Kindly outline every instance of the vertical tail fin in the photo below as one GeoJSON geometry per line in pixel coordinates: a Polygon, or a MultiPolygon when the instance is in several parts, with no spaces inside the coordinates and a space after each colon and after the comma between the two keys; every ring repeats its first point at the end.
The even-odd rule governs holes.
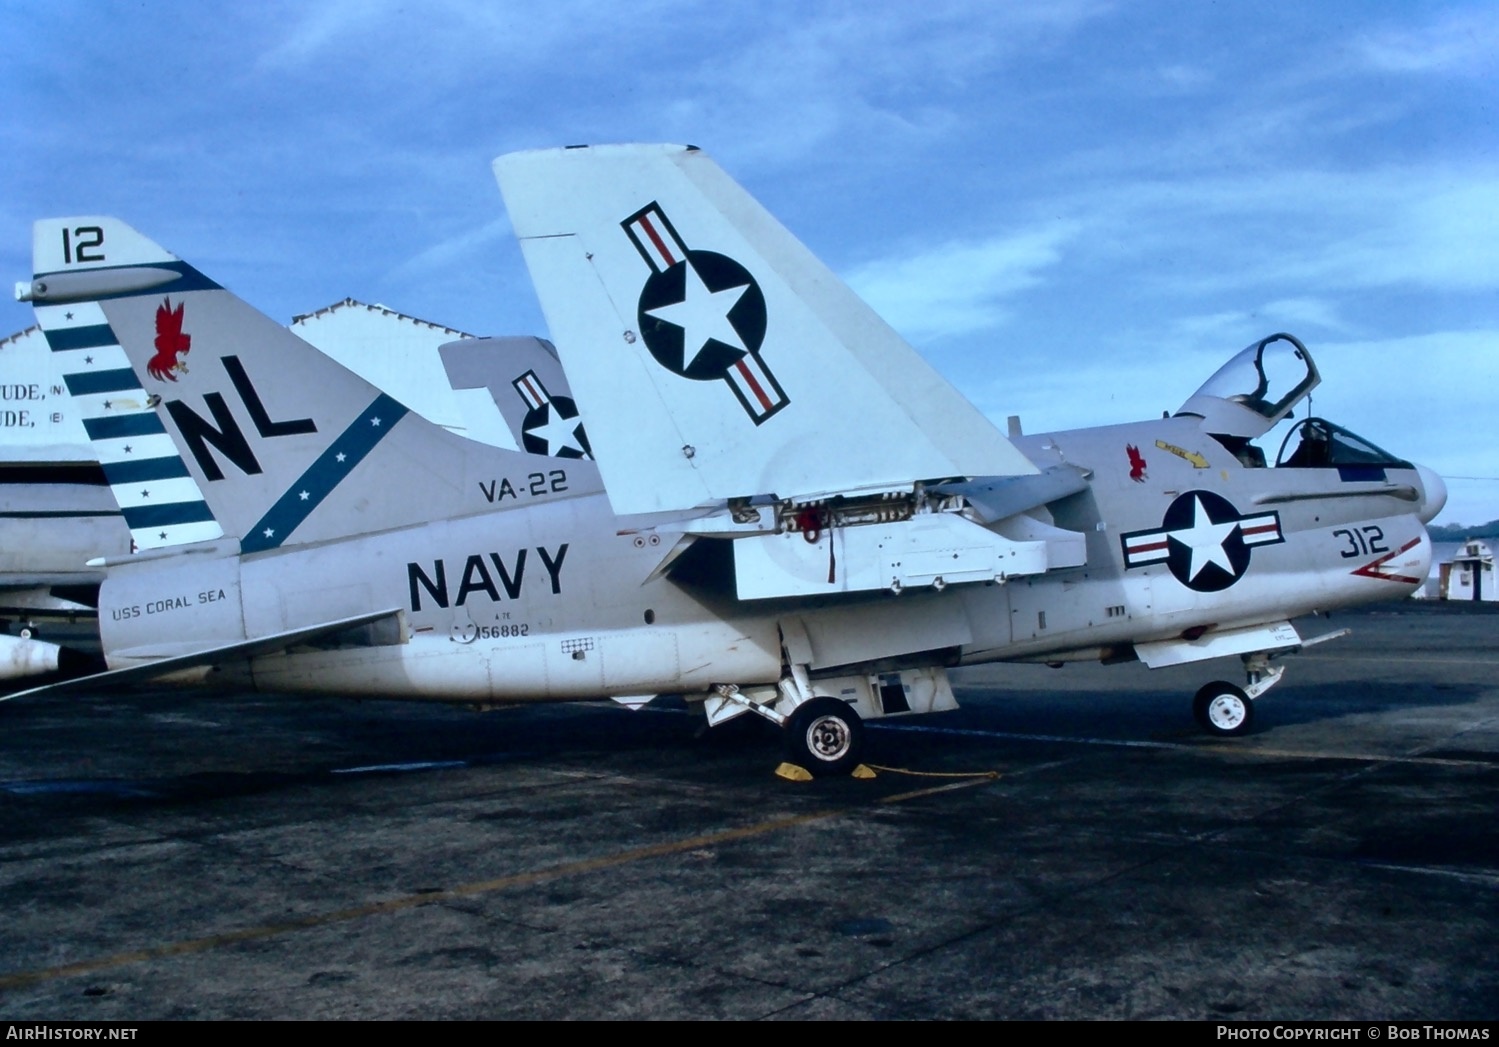
{"type": "Polygon", "coordinates": [[[170,284],[180,295],[175,310],[163,299],[162,344],[169,338],[185,346],[191,339],[182,333],[182,291],[203,286],[157,246],[106,218],[82,217],[36,225],[34,232],[34,281],[18,294],[35,303],[35,315],[55,358],[137,548],[146,549],[215,539],[224,533],[162,421],[99,301],[111,287],[116,294],[170,284]]]}
{"type": "Polygon", "coordinates": [[[118,220],[90,217],[39,221],[34,230],[35,277],[26,291],[54,353],[66,354],[66,380],[139,548],[160,547],[225,535],[239,538],[243,552],[385,529],[483,510],[482,483],[527,456],[471,443],[428,422],[118,220]]]}
{"type": "Polygon", "coordinates": [[[592,457],[587,434],[554,349],[543,339],[527,336],[510,336],[491,338],[473,338],[444,344],[438,350],[450,383],[455,390],[486,389],[518,446],[533,454],[584,459],[592,457]]]}
{"type": "Polygon", "coordinates": [[[495,161],[495,170],[543,308],[584,414],[616,512],[639,512],[683,508],[747,495],[811,496],[941,477],[1035,473],[1035,467],[864,303],[702,152],[680,146],[612,146],[511,154],[495,161]]]}

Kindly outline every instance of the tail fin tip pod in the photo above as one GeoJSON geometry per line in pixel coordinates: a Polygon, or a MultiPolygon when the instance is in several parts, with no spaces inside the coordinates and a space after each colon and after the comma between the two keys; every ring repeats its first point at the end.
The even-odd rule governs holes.
{"type": "Polygon", "coordinates": [[[134,539],[139,549],[161,548],[227,536],[238,538],[244,553],[426,521],[428,512],[455,502],[465,455],[452,438],[116,218],[92,217],[43,220],[34,226],[34,277],[26,291],[134,539]],[[378,498],[371,491],[401,485],[403,498],[378,498]],[[363,482],[343,483],[362,468],[363,482]]]}
{"type": "Polygon", "coordinates": [[[619,513],[680,509],[753,495],[816,496],[943,477],[1030,474],[1037,470],[996,428],[706,154],[690,146],[631,145],[573,148],[511,154],[495,160],[495,172],[549,325],[584,414],[611,500],[619,513]]]}

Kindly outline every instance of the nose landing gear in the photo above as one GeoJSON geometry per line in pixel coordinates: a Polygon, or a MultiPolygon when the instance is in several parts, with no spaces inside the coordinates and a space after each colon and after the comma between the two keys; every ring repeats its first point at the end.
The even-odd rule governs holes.
{"type": "Polygon", "coordinates": [[[1207,733],[1222,737],[1240,736],[1251,732],[1254,719],[1253,701],[1279,682],[1285,671],[1284,667],[1271,667],[1270,660],[1274,655],[1288,653],[1284,650],[1272,652],[1253,652],[1242,655],[1247,681],[1243,688],[1225,681],[1215,681],[1204,686],[1197,693],[1193,702],[1193,714],[1198,723],[1207,733]]]}
{"type": "Polygon", "coordinates": [[[1199,725],[1208,733],[1219,736],[1236,736],[1246,734],[1251,730],[1253,722],[1253,703],[1243,689],[1224,681],[1215,681],[1204,686],[1197,693],[1193,702],[1193,713],[1199,725]]]}

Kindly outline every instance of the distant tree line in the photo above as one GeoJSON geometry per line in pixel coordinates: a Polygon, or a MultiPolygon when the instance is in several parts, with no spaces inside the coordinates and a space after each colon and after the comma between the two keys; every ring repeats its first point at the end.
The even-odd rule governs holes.
{"type": "Polygon", "coordinates": [[[1455,524],[1435,526],[1428,526],[1429,535],[1433,541],[1452,542],[1459,542],[1475,538],[1499,538],[1499,519],[1480,525],[1470,525],[1455,524]]]}

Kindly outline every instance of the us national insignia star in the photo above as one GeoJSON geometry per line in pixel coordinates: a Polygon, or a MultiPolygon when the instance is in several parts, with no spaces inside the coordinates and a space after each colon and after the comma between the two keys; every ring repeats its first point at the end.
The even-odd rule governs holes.
{"type": "Polygon", "coordinates": [[[1252,547],[1284,542],[1278,512],[1243,515],[1226,499],[1210,491],[1189,491],[1177,497],[1167,509],[1160,528],[1125,533],[1121,538],[1126,569],[1165,562],[1172,575],[1185,586],[1200,592],[1218,592],[1235,584],[1248,570],[1252,547]]]}
{"type": "Polygon", "coordinates": [[[641,338],[657,363],[678,376],[696,381],[725,381],[753,423],[760,425],[788,404],[789,399],[760,353],[767,328],[767,310],[763,291],[751,273],[735,259],[715,252],[688,248],[658,204],[652,203],[621,222],[623,230],[651,270],[639,294],[638,321],[641,338]]]}

